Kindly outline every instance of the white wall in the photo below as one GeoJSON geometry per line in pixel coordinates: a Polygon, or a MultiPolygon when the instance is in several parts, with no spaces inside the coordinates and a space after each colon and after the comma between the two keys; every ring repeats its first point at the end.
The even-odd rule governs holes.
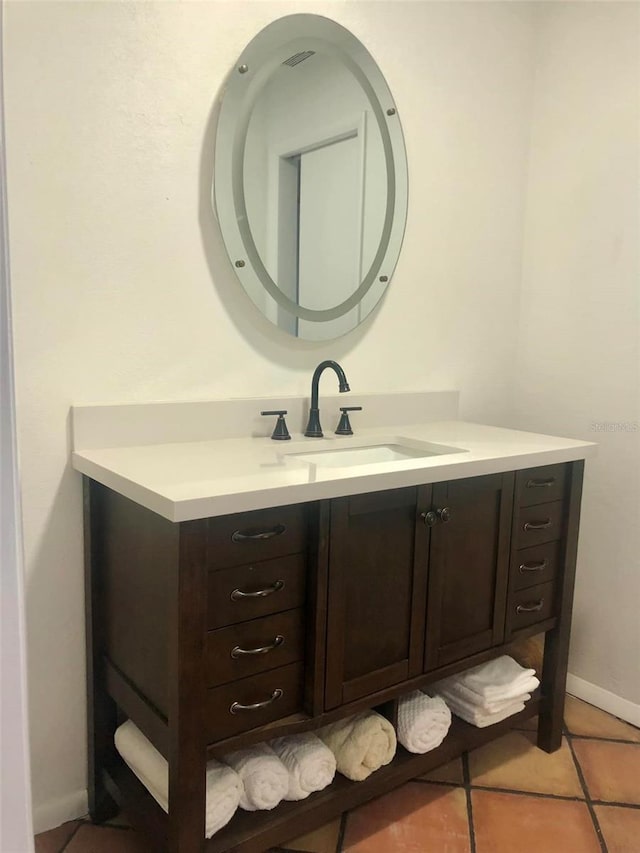
{"type": "Polygon", "coordinates": [[[538,4],[536,71],[528,184],[519,353],[515,390],[515,426],[600,442],[598,457],[587,465],[570,663],[571,689],[640,725],[640,434],[640,172],[640,56],[639,52],[640,6],[636,3],[567,3],[538,4]]]}
{"type": "Polygon", "coordinates": [[[19,481],[16,439],[15,406],[8,239],[6,229],[6,197],[3,86],[1,65],[3,20],[0,9],[0,710],[0,849],[5,853],[30,853],[33,849],[33,836],[29,763],[26,666],[25,602],[19,481]]]}
{"type": "Polygon", "coordinates": [[[516,344],[531,72],[531,8],[520,3],[266,2],[249,3],[11,2],[6,4],[5,59],[9,211],[14,290],[17,386],[26,557],[33,786],[38,830],[80,813],[85,806],[84,640],[80,479],[68,466],[68,409],[72,403],[307,393],[313,367],[326,356],[341,360],[354,391],[460,388],[464,418],[503,423],[510,411],[516,344]],[[288,338],[261,317],[236,282],[215,229],[209,203],[213,142],[211,113],[226,74],[248,40],[274,17],[296,11],[321,12],[337,19],[366,44],[386,76],[398,106],[407,145],[411,186],[406,238],[395,276],[380,307],[355,331],[334,343],[314,344],[288,338]]]}

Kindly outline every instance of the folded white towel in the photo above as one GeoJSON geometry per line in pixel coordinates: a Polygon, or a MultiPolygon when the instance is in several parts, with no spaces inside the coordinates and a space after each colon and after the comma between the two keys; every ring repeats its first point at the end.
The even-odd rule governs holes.
{"type": "Polygon", "coordinates": [[[286,767],[267,743],[260,744],[225,755],[224,760],[240,777],[244,789],[240,798],[240,807],[247,811],[270,810],[276,807],[287,795],[289,784],[289,775],[286,767]]]}
{"type": "Polygon", "coordinates": [[[444,700],[439,696],[430,696],[420,691],[415,691],[401,698],[398,705],[397,737],[399,742],[410,752],[420,754],[425,753],[439,746],[448,732],[451,722],[451,713],[444,700]]]}
{"type": "Polygon", "coordinates": [[[512,658],[506,655],[472,668],[451,677],[475,693],[484,701],[493,702],[516,697],[524,692],[530,692],[540,684],[533,669],[526,669],[521,666],[512,658]]]}
{"type": "MultiPolygon", "coordinates": [[[[115,745],[122,758],[164,811],[168,813],[168,794],[169,780],[168,763],[136,726],[132,721],[127,721],[115,731],[115,745]]],[[[205,838],[210,838],[216,832],[228,823],[235,813],[239,804],[242,791],[242,783],[238,775],[229,767],[212,759],[206,766],[205,838]]]]}
{"type": "Polygon", "coordinates": [[[433,685],[430,691],[445,697],[454,696],[461,702],[465,702],[473,708],[483,714],[496,714],[518,699],[526,703],[531,697],[531,691],[536,689],[539,683],[538,679],[532,676],[523,683],[522,692],[505,699],[491,701],[483,698],[477,693],[470,689],[462,682],[454,678],[448,678],[433,685]]]}
{"type": "Polygon", "coordinates": [[[288,771],[288,790],[285,800],[296,801],[308,797],[310,793],[324,789],[332,782],[336,771],[336,759],[332,752],[314,733],[309,732],[275,739],[269,743],[288,771]]]}
{"type": "Polygon", "coordinates": [[[329,748],[335,756],[338,771],[353,781],[362,781],[382,766],[388,764],[394,757],[397,744],[395,730],[389,721],[374,711],[366,711],[324,727],[315,733],[329,748]]]}
{"type": "Polygon", "coordinates": [[[525,702],[531,698],[530,693],[525,692],[504,700],[490,702],[485,700],[481,700],[479,696],[454,679],[449,679],[430,686],[430,690],[436,695],[442,696],[448,703],[454,702],[461,706],[468,708],[470,714],[477,712],[483,715],[489,715],[495,713],[499,713],[516,701],[525,702]]]}
{"type": "Polygon", "coordinates": [[[523,701],[515,701],[499,713],[489,714],[483,714],[477,711],[470,713],[467,707],[458,706],[454,703],[449,703],[452,711],[458,716],[467,722],[479,728],[483,728],[501,721],[523,710],[525,706],[523,701]]]}

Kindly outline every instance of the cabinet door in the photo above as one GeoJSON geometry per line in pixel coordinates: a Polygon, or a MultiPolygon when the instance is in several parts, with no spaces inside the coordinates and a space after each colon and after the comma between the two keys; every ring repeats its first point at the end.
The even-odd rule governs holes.
{"type": "Polygon", "coordinates": [[[431,487],[399,489],[331,500],[331,515],[326,683],[326,708],[333,708],[398,683],[422,672],[429,532],[420,519],[420,513],[429,508],[431,487]]]}
{"type": "Polygon", "coordinates": [[[509,557],[510,524],[514,482],[513,473],[484,476],[435,485],[433,489],[433,507],[437,510],[448,509],[448,521],[437,521],[431,532],[425,670],[431,670],[503,642],[509,557]]]}

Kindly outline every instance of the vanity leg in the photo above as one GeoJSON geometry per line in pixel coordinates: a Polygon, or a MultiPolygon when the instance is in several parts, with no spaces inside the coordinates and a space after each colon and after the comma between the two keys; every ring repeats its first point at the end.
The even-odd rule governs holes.
{"type": "Polygon", "coordinates": [[[206,630],[206,521],[191,521],[180,524],[180,556],[174,573],[169,654],[169,795],[168,853],[203,853],[205,837],[205,796],[206,752],[205,719],[206,690],[204,674],[203,653],[206,630]]]}
{"type": "Polygon", "coordinates": [[[114,748],[113,737],[116,726],[116,705],[106,692],[100,640],[102,633],[99,604],[99,561],[97,557],[100,539],[96,524],[97,513],[92,513],[92,503],[96,497],[89,478],[83,477],[84,560],[85,570],[85,615],[87,658],[87,674],[88,793],[89,813],[94,823],[102,823],[118,814],[118,806],[104,786],[103,769],[114,748]]]}
{"type": "Polygon", "coordinates": [[[567,509],[564,521],[565,537],[565,549],[560,587],[556,594],[560,597],[557,608],[561,615],[555,628],[546,633],[541,685],[542,699],[538,728],[538,746],[549,753],[561,748],[563,722],[572,610],[576,565],[580,508],[584,467],[584,460],[571,463],[567,509]]]}

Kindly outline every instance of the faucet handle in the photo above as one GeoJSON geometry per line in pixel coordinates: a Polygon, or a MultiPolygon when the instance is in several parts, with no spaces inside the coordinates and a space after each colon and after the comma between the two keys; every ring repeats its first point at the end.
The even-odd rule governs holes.
{"type": "Polygon", "coordinates": [[[284,416],[288,413],[287,410],[275,410],[273,411],[262,411],[260,415],[264,416],[277,415],[277,419],[274,430],[271,436],[271,440],[289,440],[291,437],[288,431],[284,416]]]}
{"type": "Polygon", "coordinates": [[[337,428],[334,434],[343,435],[353,435],[353,431],[350,424],[348,413],[352,411],[362,411],[362,406],[353,406],[351,407],[339,407],[342,414],[337,428]]]}

